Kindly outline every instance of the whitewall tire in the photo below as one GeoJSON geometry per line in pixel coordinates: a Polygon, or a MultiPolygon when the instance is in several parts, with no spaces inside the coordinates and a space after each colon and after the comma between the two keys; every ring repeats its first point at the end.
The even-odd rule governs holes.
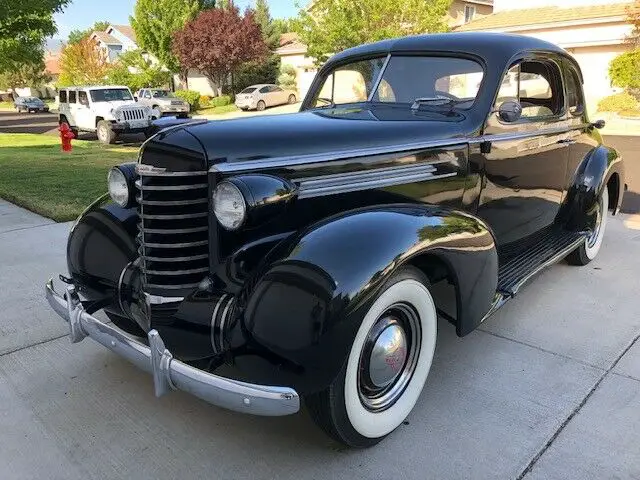
{"type": "Polygon", "coordinates": [[[327,390],[307,399],[314,420],[328,433],[342,443],[354,447],[367,447],[377,443],[402,424],[418,401],[432,364],[437,334],[437,316],[435,304],[427,286],[429,281],[418,269],[405,267],[390,279],[382,292],[367,311],[356,334],[349,355],[340,375],[327,390]]]}
{"type": "Polygon", "coordinates": [[[568,263],[579,266],[586,265],[596,258],[601,248],[606,230],[608,216],[609,194],[606,185],[603,189],[598,202],[596,223],[592,233],[579,248],[569,254],[567,258],[568,263]]]}

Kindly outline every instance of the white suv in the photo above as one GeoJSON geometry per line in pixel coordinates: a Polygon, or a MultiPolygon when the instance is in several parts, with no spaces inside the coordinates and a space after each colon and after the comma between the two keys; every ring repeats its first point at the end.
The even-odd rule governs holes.
{"type": "Polygon", "coordinates": [[[59,90],[59,122],[68,124],[75,134],[79,131],[87,131],[96,132],[98,138],[101,142],[109,144],[114,142],[119,133],[134,133],[143,132],[147,135],[153,134],[152,123],[152,112],[150,107],[137,104],[127,86],[92,86],[90,87],[66,87],[59,90]]]}

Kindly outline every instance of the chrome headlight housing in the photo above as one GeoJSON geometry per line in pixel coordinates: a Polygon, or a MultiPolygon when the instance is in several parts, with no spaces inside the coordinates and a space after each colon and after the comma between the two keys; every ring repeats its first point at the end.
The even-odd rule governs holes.
{"type": "Polygon", "coordinates": [[[107,176],[108,190],[110,196],[113,202],[124,208],[127,208],[134,204],[135,199],[134,168],[130,168],[129,164],[123,165],[111,168],[107,176]]]}
{"type": "Polygon", "coordinates": [[[244,223],[247,217],[247,203],[242,193],[238,187],[231,182],[227,181],[223,181],[218,184],[214,190],[212,199],[214,213],[219,223],[226,229],[231,231],[239,229],[244,223]]]}

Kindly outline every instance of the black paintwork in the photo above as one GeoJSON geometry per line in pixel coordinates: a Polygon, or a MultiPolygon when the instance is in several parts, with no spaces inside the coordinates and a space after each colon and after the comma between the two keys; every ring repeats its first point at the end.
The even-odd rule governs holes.
{"type": "MultiPolygon", "coordinates": [[[[144,143],[138,163],[172,172],[208,172],[209,198],[218,182],[228,179],[239,187],[250,205],[248,222],[237,232],[226,231],[209,215],[209,273],[195,289],[150,292],[159,295],[185,297],[181,303],[151,307],[150,327],[158,329],[174,355],[224,374],[260,383],[291,385],[303,394],[318,391],[330,383],[340,369],[363,314],[397,268],[408,263],[420,267],[434,282],[446,278],[456,287],[457,313],[451,319],[461,337],[472,331],[511,295],[498,289],[498,271],[553,228],[586,233],[594,226],[597,198],[603,188],[610,188],[610,208],[616,212],[622,201],[625,174],[618,153],[604,145],[585,112],[569,112],[566,107],[555,120],[504,123],[491,108],[505,72],[519,59],[538,57],[580,70],[570,56],[556,46],[524,36],[467,33],[411,37],[363,46],[338,54],[322,68],[298,114],[209,122],[179,122],[144,143]],[[459,55],[477,60],[486,69],[479,97],[468,110],[427,108],[414,111],[402,105],[359,104],[313,110],[310,104],[326,73],[348,60],[390,54],[459,55]],[[233,295],[234,304],[223,332],[218,331],[219,312],[214,308],[224,294],[233,295]],[[389,183],[404,167],[411,167],[415,175],[389,183]],[[213,351],[212,338],[223,338],[224,352],[213,351]],[[340,190],[340,178],[354,178],[347,189],[340,190]],[[338,188],[337,193],[324,196],[321,188],[338,188]],[[373,183],[359,184],[357,178],[365,177],[373,183]]],[[[101,201],[86,210],[69,238],[68,263],[71,276],[90,305],[124,317],[138,318],[144,311],[144,273],[137,253],[138,213],[136,206],[126,209],[101,201]]]]}

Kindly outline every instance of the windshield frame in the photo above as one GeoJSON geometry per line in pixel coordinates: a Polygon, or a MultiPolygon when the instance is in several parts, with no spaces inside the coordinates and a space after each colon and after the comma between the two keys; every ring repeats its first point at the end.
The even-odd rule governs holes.
{"type": "Polygon", "coordinates": [[[482,78],[478,88],[478,92],[476,96],[468,107],[461,107],[452,102],[447,104],[460,110],[470,110],[476,107],[481,96],[486,88],[488,79],[486,62],[480,56],[469,53],[454,51],[392,51],[369,53],[365,55],[356,55],[342,59],[337,62],[329,62],[319,71],[303,101],[300,111],[313,110],[323,110],[330,108],[367,104],[371,105],[402,106],[411,105],[411,103],[403,102],[378,102],[373,99],[383,79],[392,57],[436,57],[469,60],[474,62],[480,66],[482,73],[482,78]],[[317,106],[313,105],[318,99],[326,80],[338,69],[354,63],[385,58],[384,63],[376,79],[373,83],[373,87],[366,101],[361,101],[317,106]]]}

